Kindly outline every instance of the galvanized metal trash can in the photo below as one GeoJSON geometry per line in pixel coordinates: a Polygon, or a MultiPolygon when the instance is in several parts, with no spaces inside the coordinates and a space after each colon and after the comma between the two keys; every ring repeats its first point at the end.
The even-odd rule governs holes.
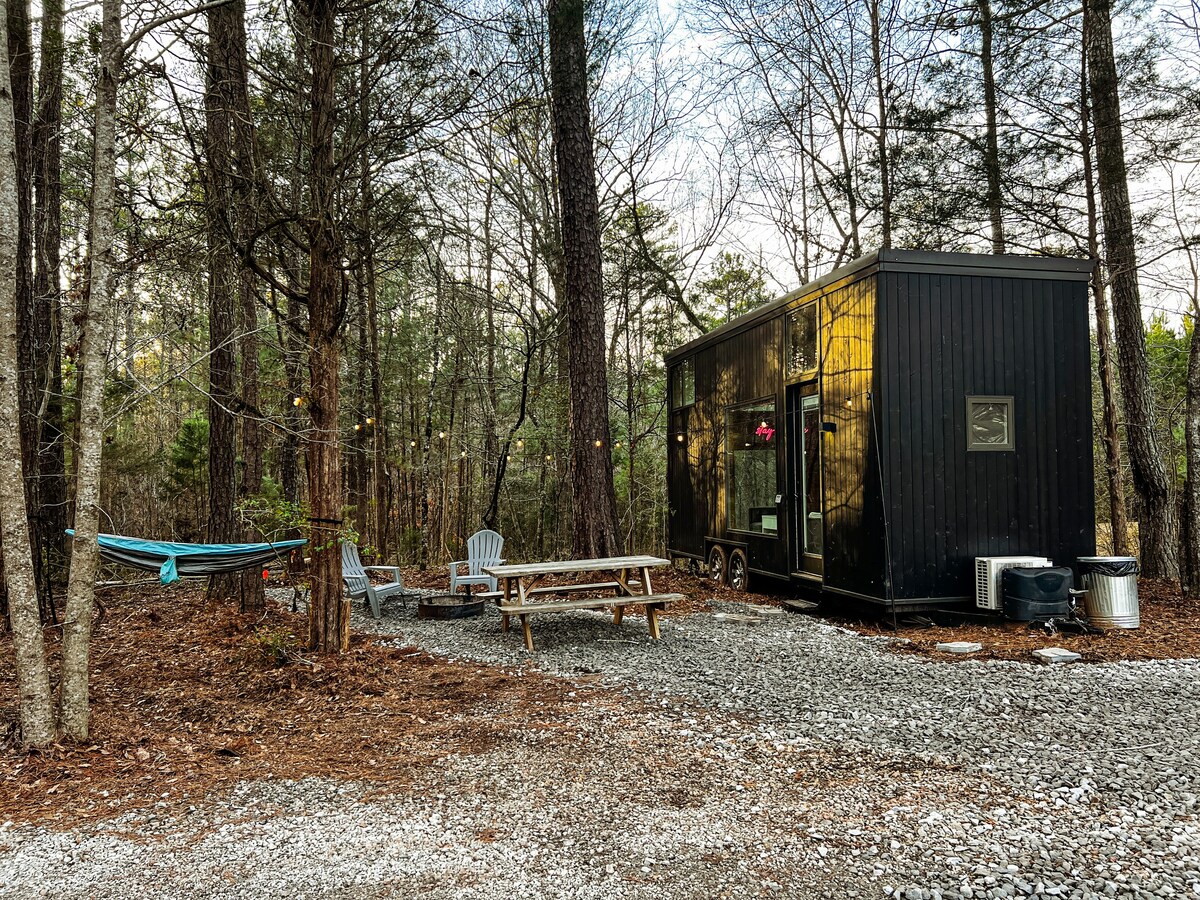
{"type": "Polygon", "coordinates": [[[1085,611],[1090,622],[1100,628],[1113,628],[1136,629],[1141,625],[1138,599],[1137,576],[1140,570],[1137,559],[1133,557],[1080,557],[1078,561],[1082,577],[1082,584],[1086,592],[1085,611]]]}

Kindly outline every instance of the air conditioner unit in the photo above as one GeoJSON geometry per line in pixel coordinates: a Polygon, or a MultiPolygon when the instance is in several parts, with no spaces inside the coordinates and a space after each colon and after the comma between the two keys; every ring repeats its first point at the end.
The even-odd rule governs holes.
{"type": "Polygon", "coordinates": [[[1046,558],[1033,556],[1003,556],[1001,557],[976,557],[976,604],[978,608],[996,611],[1003,610],[1003,599],[1001,587],[1001,574],[1005,569],[1020,567],[1052,567],[1052,561],[1046,558]]]}

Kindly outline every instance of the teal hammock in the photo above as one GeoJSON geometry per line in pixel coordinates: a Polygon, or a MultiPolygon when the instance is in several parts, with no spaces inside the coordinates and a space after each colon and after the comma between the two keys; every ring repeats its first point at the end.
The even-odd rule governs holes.
{"type": "MultiPolygon", "coordinates": [[[[182,577],[211,575],[238,571],[263,565],[277,559],[283,560],[290,550],[305,545],[305,539],[286,540],[273,543],[205,544],[145,540],[101,533],[98,537],[101,556],[108,561],[145,570],[158,572],[161,583],[168,584],[177,581],[182,577]]],[[[67,530],[67,534],[74,536],[74,530],[67,530]]]]}

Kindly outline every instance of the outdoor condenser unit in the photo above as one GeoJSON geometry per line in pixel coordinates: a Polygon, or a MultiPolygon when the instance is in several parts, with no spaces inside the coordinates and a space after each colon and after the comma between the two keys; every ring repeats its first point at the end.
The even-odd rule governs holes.
{"type": "Polygon", "coordinates": [[[1053,565],[1050,559],[1032,556],[1001,556],[999,557],[979,557],[975,558],[976,570],[976,604],[978,608],[994,611],[1003,611],[1003,599],[1001,587],[1001,574],[1005,569],[1020,567],[1049,567],[1053,565]]]}

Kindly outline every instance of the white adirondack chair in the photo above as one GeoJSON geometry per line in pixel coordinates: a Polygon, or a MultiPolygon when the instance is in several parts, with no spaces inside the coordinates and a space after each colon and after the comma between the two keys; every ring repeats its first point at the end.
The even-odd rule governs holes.
{"type": "Polygon", "coordinates": [[[482,572],[483,567],[503,564],[504,560],[501,556],[504,540],[500,534],[490,530],[481,530],[470,537],[467,542],[468,560],[450,563],[450,593],[456,593],[459,586],[466,586],[469,594],[471,585],[486,585],[489,591],[497,591],[497,579],[482,572]],[[459,574],[460,566],[467,566],[466,574],[459,574]]]}
{"type": "Polygon", "coordinates": [[[351,598],[356,599],[365,597],[374,618],[381,619],[381,605],[384,600],[393,596],[400,596],[406,608],[409,592],[404,586],[399,568],[392,566],[363,566],[356,545],[350,541],[343,541],[342,546],[342,565],[343,581],[351,598]],[[392,571],[394,581],[383,585],[372,585],[367,575],[368,570],[392,571]]]}

